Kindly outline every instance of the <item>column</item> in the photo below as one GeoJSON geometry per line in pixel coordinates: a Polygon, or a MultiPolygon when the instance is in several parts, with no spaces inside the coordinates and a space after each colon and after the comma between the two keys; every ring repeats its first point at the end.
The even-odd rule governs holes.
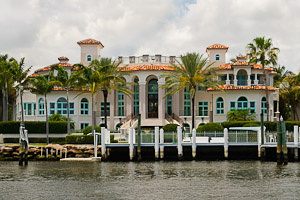
{"type": "MultiPolygon", "coordinates": [[[[130,97],[129,95],[126,95],[126,105],[125,103],[126,111],[126,116],[133,114],[133,101],[134,97],[130,97]]],[[[133,92],[134,87],[133,89],[133,86],[129,86],[129,90],[130,88],[133,92]]]]}
{"type": "Polygon", "coordinates": [[[237,86],[237,82],[238,82],[237,78],[237,74],[234,74],[234,86],[237,86]]]}
{"type": "Polygon", "coordinates": [[[258,76],[258,74],[257,73],[255,74],[254,85],[258,85],[258,81],[259,83],[258,78],[257,74],[258,76]]]}
{"type": "Polygon", "coordinates": [[[226,84],[226,85],[230,85],[229,73],[227,73],[226,84]]]}
{"type": "Polygon", "coordinates": [[[248,86],[251,86],[251,81],[250,74],[248,74],[248,78],[247,83],[248,86]]]}
{"type": "Polygon", "coordinates": [[[172,109],[173,113],[179,116],[180,104],[180,95],[178,91],[177,93],[173,95],[172,100],[172,109]]]}
{"type": "Polygon", "coordinates": [[[116,104],[115,101],[115,92],[116,91],[112,90],[110,96],[110,116],[109,121],[110,119],[110,124],[109,128],[110,130],[114,130],[114,116],[116,104]]]}
{"type": "Polygon", "coordinates": [[[139,81],[139,111],[141,115],[141,120],[147,119],[146,118],[146,111],[147,113],[146,104],[146,82],[139,81]]]}
{"type": "Polygon", "coordinates": [[[162,89],[161,86],[162,86],[166,83],[165,82],[164,80],[159,80],[158,83],[158,88],[159,86],[158,93],[158,117],[160,120],[164,120],[165,118],[165,111],[166,113],[165,109],[166,99],[164,97],[165,93],[165,89],[162,89]]]}

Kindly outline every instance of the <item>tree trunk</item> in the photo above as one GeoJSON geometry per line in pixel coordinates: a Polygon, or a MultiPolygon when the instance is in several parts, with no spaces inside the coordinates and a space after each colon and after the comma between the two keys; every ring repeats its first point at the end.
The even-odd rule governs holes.
{"type": "Polygon", "coordinates": [[[5,110],[6,100],[5,93],[5,89],[2,89],[2,119],[3,121],[7,121],[5,115],[6,111],[5,110]]]}
{"type": "Polygon", "coordinates": [[[70,116],[68,115],[70,115],[69,100],[69,93],[68,89],[66,89],[67,95],[67,134],[70,135],[70,116]]]}
{"type": "Polygon", "coordinates": [[[95,123],[94,120],[95,122],[94,117],[94,113],[95,115],[94,110],[94,94],[92,94],[92,134],[94,134],[94,125],[95,123]]]}
{"type": "Polygon", "coordinates": [[[108,91],[107,90],[103,90],[104,100],[104,109],[105,123],[105,128],[107,128],[107,103],[108,91]]]}
{"type": "Polygon", "coordinates": [[[49,144],[49,129],[48,114],[48,110],[47,101],[47,97],[45,93],[45,105],[46,119],[46,130],[47,144],[49,144]]]}
{"type": "MultiPolygon", "coordinates": [[[[21,120],[24,127],[25,127],[24,119],[24,115],[23,100],[22,96],[23,92],[21,88],[20,89],[20,94],[18,95],[20,95],[21,109],[21,120]]],[[[19,112],[18,109],[17,112],[19,112]]]]}
{"type": "Polygon", "coordinates": [[[8,90],[8,85],[6,81],[5,85],[6,89],[5,87],[6,93],[6,121],[8,121],[8,116],[9,104],[8,97],[9,95],[8,90]]]}
{"type": "Polygon", "coordinates": [[[191,100],[192,100],[191,104],[192,103],[191,107],[192,105],[192,131],[194,127],[195,129],[195,115],[194,102],[195,100],[193,96],[191,100]]]}

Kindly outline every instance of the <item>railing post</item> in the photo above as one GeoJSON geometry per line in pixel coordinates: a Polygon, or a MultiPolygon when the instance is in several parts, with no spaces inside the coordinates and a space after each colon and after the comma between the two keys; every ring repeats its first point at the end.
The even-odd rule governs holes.
{"type": "Polygon", "coordinates": [[[299,127],[297,126],[298,125],[294,126],[294,144],[296,148],[295,147],[294,154],[294,159],[297,160],[298,160],[298,143],[299,131],[298,133],[299,127]]]}
{"type": "Polygon", "coordinates": [[[224,130],[224,157],[227,158],[228,158],[228,130],[226,127],[224,130]]]}
{"type": "Polygon", "coordinates": [[[155,149],[155,159],[159,159],[159,127],[155,127],[155,147],[154,145],[155,149]]]}
{"type": "Polygon", "coordinates": [[[102,156],[101,160],[105,160],[106,147],[105,144],[105,127],[101,127],[101,150],[102,156]]]}
{"type": "Polygon", "coordinates": [[[129,156],[131,161],[133,158],[133,153],[134,149],[133,142],[133,135],[134,131],[133,127],[130,127],[129,134],[129,156]]]}
{"type": "Polygon", "coordinates": [[[261,130],[261,126],[260,128],[257,132],[258,146],[258,156],[260,159],[261,155],[261,149],[262,139],[261,130]]]}
{"type": "Polygon", "coordinates": [[[164,139],[164,131],[161,127],[160,132],[160,158],[163,159],[164,157],[164,145],[163,147],[164,139]]]}
{"type": "Polygon", "coordinates": [[[96,133],[95,129],[93,133],[92,133],[94,137],[94,157],[97,157],[97,144],[98,140],[97,139],[97,135],[94,133],[96,133]]]}
{"type": "Polygon", "coordinates": [[[197,149],[196,144],[196,130],[197,129],[193,128],[192,133],[192,156],[194,160],[196,157],[196,147],[197,149]]]}
{"type": "Polygon", "coordinates": [[[136,132],[134,128],[133,130],[133,144],[137,143],[136,142],[136,132]]]}
{"type": "Polygon", "coordinates": [[[178,155],[178,159],[181,160],[183,156],[183,152],[182,141],[182,130],[180,126],[177,126],[177,143],[178,155]]]}

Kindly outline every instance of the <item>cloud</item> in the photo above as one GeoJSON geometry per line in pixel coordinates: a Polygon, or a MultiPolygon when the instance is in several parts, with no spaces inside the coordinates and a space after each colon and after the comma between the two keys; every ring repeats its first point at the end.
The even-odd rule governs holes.
{"type": "Polygon", "coordinates": [[[68,56],[72,64],[80,61],[80,49],[76,42],[91,37],[101,41],[105,47],[102,52],[102,56],[111,57],[148,54],[179,55],[188,52],[194,52],[205,53],[205,47],[215,43],[221,43],[230,46],[226,61],[240,53],[245,53],[245,46],[257,36],[264,36],[272,38],[275,46],[281,49],[279,56],[279,64],[284,65],[295,72],[299,71],[300,46],[299,42],[300,32],[300,2],[293,0],[288,1],[280,0],[247,0],[243,1],[231,0],[200,0],[196,1],[172,0],[147,0],[143,1],[135,0],[89,0],[85,1],[77,0],[53,0],[49,1],[37,0],[19,1],[18,0],[1,1],[0,16],[0,54],[8,53],[12,57],[26,57],[26,65],[33,65],[35,69],[51,64],[56,63],[59,56],[68,56]]]}

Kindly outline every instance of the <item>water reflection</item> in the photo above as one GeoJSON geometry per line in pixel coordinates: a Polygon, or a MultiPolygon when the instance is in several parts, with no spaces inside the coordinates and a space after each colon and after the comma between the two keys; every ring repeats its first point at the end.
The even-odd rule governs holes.
{"type": "Polygon", "coordinates": [[[92,163],[40,162],[30,162],[28,167],[19,167],[16,162],[0,162],[0,184],[3,192],[1,198],[6,199],[11,199],[21,194],[22,191],[27,191],[24,195],[24,199],[36,199],[40,198],[55,199],[157,199],[212,199],[276,199],[280,198],[291,199],[296,198],[300,196],[299,185],[299,179],[300,175],[299,171],[300,163],[290,163],[286,166],[278,166],[273,162],[245,161],[194,161],[172,162],[160,161],[158,162],[114,162],[92,163]]]}

